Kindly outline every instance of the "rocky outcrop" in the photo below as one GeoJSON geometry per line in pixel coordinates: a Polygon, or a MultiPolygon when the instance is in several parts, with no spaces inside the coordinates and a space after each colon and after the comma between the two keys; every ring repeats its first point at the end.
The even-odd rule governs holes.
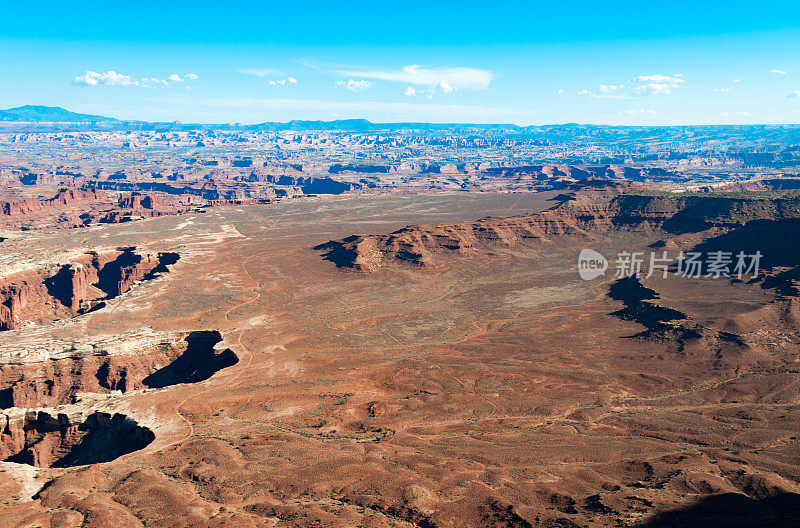
{"type": "Polygon", "coordinates": [[[151,210],[161,208],[171,207],[165,200],[154,195],[139,193],[141,192],[132,192],[130,195],[121,197],[118,203],[119,207],[123,208],[138,209],[146,209],[151,210]]]}
{"type": "Polygon", "coordinates": [[[129,290],[135,282],[148,279],[168,271],[168,266],[175,263],[179,257],[176,253],[138,254],[132,246],[105,253],[88,252],[61,266],[24,271],[0,278],[0,331],[18,328],[27,324],[44,324],[55,320],[73,317],[100,307],[104,301],[115,297],[129,290]]]}
{"type": "Polygon", "coordinates": [[[124,454],[144,448],[156,438],[153,432],[124,415],[99,412],[88,413],[77,410],[62,412],[49,409],[27,411],[19,410],[0,413],[0,460],[32,465],[40,468],[66,467],[110,461],[124,454]]]}

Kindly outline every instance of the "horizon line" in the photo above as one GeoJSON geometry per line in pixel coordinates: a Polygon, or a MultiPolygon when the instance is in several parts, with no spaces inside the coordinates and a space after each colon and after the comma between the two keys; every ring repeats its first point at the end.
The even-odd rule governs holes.
{"type": "Polygon", "coordinates": [[[107,122],[136,123],[154,125],[163,125],[178,124],[183,125],[247,127],[271,124],[282,125],[288,125],[294,122],[323,123],[327,124],[351,122],[364,122],[374,125],[426,125],[449,126],[470,126],[483,127],[487,126],[527,128],[538,127],[573,126],[582,126],[631,128],[707,127],[762,126],[800,126],[800,122],[786,123],[765,122],[759,123],[684,123],[662,124],[642,124],[638,125],[580,122],[548,123],[523,125],[511,122],[494,122],[422,121],[373,121],[364,117],[359,117],[327,120],[321,119],[291,119],[287,121],[263,121],[251,123],[231,122],[208,122],[175,120],[171,121],[152,121],[137,119],[124,119],[102,115],[81,113],[72,111],[60,106],[34,105],[27,104],[22,106],[0,109],[0,114],[10,111],[30,107],[62,110],[71,114],[84,115],[102,119],[95,121],[60,121],[0,120],[0,127],[7,123],[48,124],[74,125],[104,122],[104,118],[107,122]]]}

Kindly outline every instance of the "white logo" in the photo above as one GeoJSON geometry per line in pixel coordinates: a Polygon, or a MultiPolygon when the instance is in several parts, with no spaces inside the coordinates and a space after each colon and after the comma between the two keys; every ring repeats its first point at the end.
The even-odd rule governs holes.
{"type": "Polygon", "coordinates": [[[608,261],[602,254],[590,249],[584,249],[579,253],[578,265],[578,269],[581,279],[588,281],[604,275],[608,267],[608,261]]]}

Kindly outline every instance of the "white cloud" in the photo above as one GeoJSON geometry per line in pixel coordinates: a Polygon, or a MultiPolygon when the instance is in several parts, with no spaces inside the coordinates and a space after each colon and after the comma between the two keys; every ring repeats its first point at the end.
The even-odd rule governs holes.
{"type": "Polygon", "coordinates": [[[293,77],[289,77],[285,79],[273,80],[269,80],[268,83],[272,86],[284,86],[288,84],[296,84],[299,82],[293,77]]]}
{"type": "Polygon", "coordinates": [[[654,83],[661,83],[676,84],[683,83],[684,79],[680,78],[683,74],[676,74],[672,76],[668,76],[656,74],[652,75],[638,76],[632,79],[637,82],[654,83]]]}
{"type": "Polygon", "coordinates": [[[399,82],[418,86],[437,87],[446,92],[462,89],[469,89],[482,90],[487,88],[493,79],[493,75],[491,71],[481,69],[464,67],[424,68],[418,65],[409,65],[397,70],[355,69],[345,69],[337,73],[351,77],[360,77],[370,79],[376,79],[399,82]]]}
{"type": "Polygon", "coordinates": [[[605,94],[610,94],[620,89],[621,88],[625,86],[623,85],[607,85],[601,84],[599,88],[600,93],[605,94]]]}
{"type": "Polygon", "coordinates": [[[416,92],[415,88],[409,86],[405,88],[404,93],[405,96],[416,96],[417,94],[417,90],[416,92]]]}
{"type": "Polygon", "coordinates": [[[632,82],[641,83],[635,89],[636,93],[643,95],[667,95],[671,94],[674,88],[677,88],[686,81],[682,78],[682,74],[674,74],[670,76],[658,74],[641,75],[634,78],[632,82]]]}
{"type": "Polygon", "coordinates": [[[355,92],[363,91],[371,87],[372,83],[368,81],[362,79],[362,80],[349,79],[348,81],[336,81],[335,86],[339,87],[343,87],[355,92]]]}
{"type": "Polygon", "coordinates": [[[78,76],[74,78],[73,83],[78,85],[89,86],[100,86],[98,85],[133,87],[149,88],[158,86],[162,87],[166,87],[170,86],[169,81],[176,82],[182,82],[187,79],[195,80],[199,77],[195,74],[187,74],[182,77],[178,74],[172,74],[166,79],[160,79],[156,77],[142,77],[138,80],[130,76],[121,74],[111,70],[104,72],[86,71],[84,75],[78,76]]]}
{"type": "Polygon", "coordinates": [[[769,73],[784,75],[788,74],[786,73],[788,72],[778,69],[773,69],[769,70],[769,73]]]}
{"type": "Polygon", "coordinates": [[[645,95],[649,94],[652,95],[668,95],[672,93],[672,86],[667,84],[659,83],[646,83],[648,84],[641,85],[636,88],[637,93],[645,95]]]}
{"type": "Polygon", "coordinates": [[[139,82],[131,77],[126,75],[120,74],[112,70],[110,70],[104,73],[100,73],[92,71],[86,71],[84,75],[75,77],[73,82],[78,85],[91,86],[105,85],[110,86],[139,86],[139,82]]]}
{"type": "Polygon", "coordinates": [[[557,92],[558,95],[561,96],[565,94],[565,90],[563,89],[559,89],[557,92]]]}
{"type": "Polygon", "coordinates": [[[170,85],[167,80],[160,79],[153,77],[147,78],[149,77],[143,77],[139,86],[143,87],[160,86],[166,87],[170,85]]]}
{"type": "Polygon", "coordinates": [[[276,69],[268,68],[250,68],[248,69],[239,69],[235,70],[237,73],[256,76],[258,77],[279,76],[284,75],[284,72],[276,69]]]}
{"type": "Polygon", "coordinates": [[[652,114],[653,114],[657,113],[653,110],[649,109],[641,109],[637,110],[627,110],[624,114],[631,115],[652,114]]]}
{"type": "Polygon", "coordinates": [[[732,91],[732,89],[728,88],[715,88],[714,87],[713,92],[716,92],[727,93],[732,91]]]}
{"type": "MultiPolygon", "coordinates": [[[[682,74],[674,74],[670,76],[657,74],[634,77],[631,81],[632,85],[624,84],[600,84],[596,91],[586,89],[578,90],[577,95],[598,98],[629,100],[637,99],[646,95],[664,95],[671,94],[674,89],[679,87],[686,81],[682,78],[682,74]]],[[[559,96],[564,92],[559,91],[559,96]]]]}
{"type": "Polygon", "coordinates": [[[796,97],[800,98],[800,90],[795,90],[789,94],[788,97],[796,97]]]}
{"type": "Polygon", "coordinates": [[[739,83],[741,82],[740,79],[734,79],[733,82],[735,83],[739,83]]]}
{"type": "Polygon", "coordinates": [[[635,98],[625,93],[617,93],[627,87],[623,84],[617,85],[609,85],[601,84],[598,89],[598,93],[592,93],[584,94],[596,98],[621,99],[633,99],[635,98]]]}

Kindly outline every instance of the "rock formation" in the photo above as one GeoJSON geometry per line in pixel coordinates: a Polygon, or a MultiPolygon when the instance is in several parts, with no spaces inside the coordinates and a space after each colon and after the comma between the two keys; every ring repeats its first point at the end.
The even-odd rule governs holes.
{"type": "Polygon", "coordinates": [[[794,195],[778,196],[746,196],[706,194],[620,193],[621,188],[603,186],[591,190],[585,185],[573,187],[577,192],[560,196],[561,202],[553,208],[542,212],[503,218],[485,218],[472,222],[432,225],[413,225],[388,234],[356,235],[314,247],[323,253],[324,258],[333,262],[340,268],[363,272],[372,272],[391,262],[421,267],[432,266],[436,252],[458,252],[464,254],[487,250],[494,245],[511,246],[520,243],[547,243],[558,237],[566,236],[593,239],[609,229],[648,231],[660,229],[673,233],[698,232],[712,227],[729,228],[743,225],[753,220],[774,220],[800,217],[800,198],[794,195]],[[607,200],[597,199],[605,195],[607,200]]]}
{"type": "Polygon", "coordinates": [[[60,208],[81,202],[97,201],[103,199],[103,192],[92,189],[62,189],[51,199],[40,200],[33,198],[7,202],[0,202],[0,216],[18,217],[32,212],[39,211],[50,208],[60,208]]]}

